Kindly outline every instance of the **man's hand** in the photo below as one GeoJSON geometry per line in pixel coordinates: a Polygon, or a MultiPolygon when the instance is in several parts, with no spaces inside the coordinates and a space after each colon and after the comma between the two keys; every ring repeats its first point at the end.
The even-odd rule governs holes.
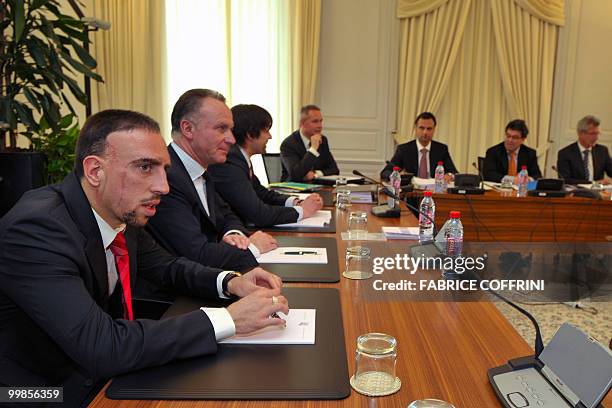
{"type": "Polygon", "coordinates": [[[230,294],[240,297],[245,297],[258,290],[263,288],[276,290],[280,291],[282,287],[282,281],[280,277],[266,271],[260,267],[256,267],[247,273],[243,274],[243,275],[232,279],[227,283],[227,289],[230,294]]]}
{"type": "Polygon", "coordinates": [[[270,235],[261,231],[257,231],[249,237],[251,243],[253,243],[262,254],[270,251],[278,247],[278,242],[270,235]]]}
{"type": "Polygon", "coordinates": [[[308,196],[300,203],[300,207],[302,207],[303,211],[303,218],[307,218],[313,215],[322,208],[323,204],[322,198],[317,194],[315,193],[308,196]]]}
{"type": "Polygon", "coordinates": [[[250,243],[249,238],[243,236],[238,234],[230,234],[223,237],[222,242],[224,242],[243,250],[247,249],[250,243]]]}
{"type": "Polygon", "coordinates": [[[608,185],[612,182],[608,179],[604,179],[606,178],[603,179],[598,181],[601,185],[608,185]]]}
{"type": "Polygon", "coordinates": [[[311,170],[304,176],[304,180],[306,181],[310,181],[314,179],[316,177],[316,173],[312,170],[311,170]]]}
{"type": "Polygon", "coordinates": [[[446,183],[450,183],[450,182],[454,181],[454,174],[452,173],[446,173],[444,177],[446,183]]]}
{"type": "Polygon", "coordinates": [[[322,135],[320,134],[315,134],[310,137],[310,141],[311,147],[318,151],[320,146],[322,142],[322,135]]]}
{"type": "MultiPolygon", "coordinates": [[[[283,326],[287,323],[281,318],[271,317],[272,313],[281,312],[287,314],[289,310],[287,299],[280,295],[280,289],[260,289],[228,306],[227,309],[231,316],[234,322],[236,330],[236,334],[246,334],[268,326],[283,326]]],[[[236,278],[229,281],[231,282],[240,278],[236,278]]]]}

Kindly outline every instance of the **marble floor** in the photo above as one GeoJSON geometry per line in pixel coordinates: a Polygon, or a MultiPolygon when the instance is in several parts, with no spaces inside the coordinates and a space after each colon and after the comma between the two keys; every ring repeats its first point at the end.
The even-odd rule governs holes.
{"type": "MultiPolygon", "coordinates": [[[[612,301],[601,302],[589,301],[580,301],[581,308],[573,308],[564,304],[542,304],[538,305],[518,304],[531,313],[539,324],[545,346],[561,325],[565,322],[571,323],[586,332],[604,345],[609,345],[612,338],[612,301]]],[[[495,305],[533,349],[535,333],[530,320],[510,306],[502,302],[496,301],[495,305]]]]}

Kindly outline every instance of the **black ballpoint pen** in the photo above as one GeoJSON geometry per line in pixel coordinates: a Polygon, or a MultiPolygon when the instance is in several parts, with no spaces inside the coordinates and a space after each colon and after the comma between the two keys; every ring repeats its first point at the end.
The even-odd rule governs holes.
{"type": "Polygon", "coordinates": [[[308,255],[310,254],[315,255],[319,254],[315,251],[291,251],[287,252],[283,252],[283,255],[308,255]]]}

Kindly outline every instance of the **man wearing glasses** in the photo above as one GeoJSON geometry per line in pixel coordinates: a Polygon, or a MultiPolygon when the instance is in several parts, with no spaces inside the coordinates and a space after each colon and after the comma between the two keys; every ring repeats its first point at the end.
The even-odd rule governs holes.
{"type": "Polygon", "coordinates": [[[531,178],[537,179],[542,177],[537,161],[537,155],[535,150],[524,145],[526,139],[529,131],[524,120],[516,119],[509,122],[505,129],[505,138],[503,142],[492,147],[487,150],[484,162],[483,176],[485,180],[495,182],[500,182],[504,176],[509,176],[516,177],[522,166],[527,166],[528,173],[531,178]]]}
{"type": "Polygon", "coordinates": [[[589,184],[594,181],[604,184],[609,184],[610,180],[604,179],[605,174],[612,177],[612,161],[607,147],[597,143],[600,130],[599,131],[600,120],[594,116],[588,115],[581,119],[577,124],[577,128],[578,138],[577,142],[571,144],[560,150],[558,154],[557,166],[560,177],[564,178],[566,183],[571,184],[589,184]]]}

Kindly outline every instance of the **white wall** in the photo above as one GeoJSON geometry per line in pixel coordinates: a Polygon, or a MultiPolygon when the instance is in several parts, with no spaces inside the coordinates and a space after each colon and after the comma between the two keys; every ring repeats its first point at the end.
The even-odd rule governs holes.
{"type": "MultiPolygon", "coordinates": [[[[377,174],[394,150],[392,133],[396,123],[398,27],[400,22],[395,18],[396,0],[324,0],[322,11],[318,96],[315,102],[320,104],[324,115],[325,134],[330,138],[331,148],[343,173],[358,167],[370,174],[377,174]]],[[[612,0],[566,0],[566,24],[560,31],[551,118],[550,148],[546,165],[542,169],[548,176],[553,176],[550,166],[556,162],[557,150],[575,140],[575,126],[578,119],[587,114],[594,114],[602,120],[600,143],[610,146],[612,142],[612,55],[612,0]]]]}
{"type": "Polygon", "coordinates": [[[566,25],[560,30],[551,120],[551,147],[546,166],[548,176],[556,175],[550,168],[556,161],[558,150],[576,140],[576,124],[579,119],[588,114],[596,115],[602,122],[600,127],[601,133],[599,142],[609,147],[612,145],[612,49],[612,0],[566,0],[566,25]]]}
{"type": "Polygon", "coordinates": [[[359,169],[370,175],[377,175],[382,168],[385,160],[390,158],[394,150],[392,132],[395,126],[397,66],[398,21],[395,17],[395,0],[324,0],[322,4],[321,34],[317,99],[324,117],[324,133],[329,139],[331,148],[342,173],[349,173],[354,169],[359,169]]]}

